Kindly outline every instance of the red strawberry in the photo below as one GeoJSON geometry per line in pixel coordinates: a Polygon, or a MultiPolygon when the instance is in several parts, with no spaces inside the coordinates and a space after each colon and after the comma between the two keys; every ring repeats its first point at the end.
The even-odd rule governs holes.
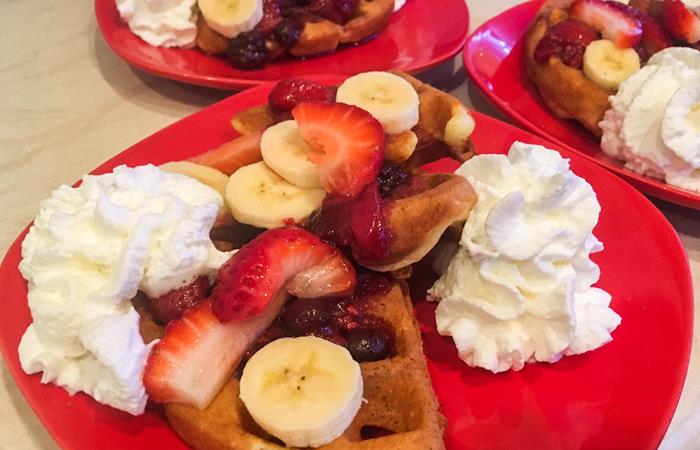
{"type": "Polygon", "coordinates": [[[645,61],[655,53],[673,45],[673,42],[655,18],[654,18],[637,8],[617,2],[613,2],[609,4],[619,10],[626,12],[636,18],[642,26],[643,32],[643,36],[641,41],[636,47],[637,52],[639,53],[641,58],[645,61]]]}
{"type": "Polygon", "coordinates": [[[249,320],[227,324],[222,324],[213,313],[211,301],[205,300],[187,311],[182,318],[171,322],[166,328],[164,337],[155,345],[148,357],[143,376],[143,383],[150,398],[157,403],[184,403],[202,409],[208,405],[237,366],[247,349],[277,317],[287,297],[282,295],[270,302],[261,314],[249,320]]]}
{"type": "Polygon", "coordinates": [[[210,286],[208,277],[204,276],[200,276],[191,283],[180,288],[172,290],[165,294],[157,298],[151,298],[149,303],[151,312],[158,323],[165,324],[175,319],[179,319],[184,313],[188,309],[192,307],[208,296],[209,285],[210,286]]]}
{"type": "Polygon", "coordinates": [[[680,0],[664,0],[664,6],[662,18],[666,30],[671,37],[677,40],[692,44],[700,41],[700,18],[693,12],[680,0]]]}
{"type": "Polygon", "coordinates": [[[574,68],[581,68],[583,64],[583,57],[586,47],[593,41],[599,39],[599,35],[597,31],[591,27],[579,21],[571,19],[567,19],[548,29],[546,33],[536,47],[533,55],[535,60],[542,63],[546,61],[552,56],[557,56],[567,65],[574,68]]]}
{"type": "Polygon", "coordinates": [[[268,97],[268,102],[271,107],[277,110],[286,112],[290,111],[300,103],[311,101],[333,102],[336,96],[334,89],[313,81],[295,78],[290,78],[279,81],[270,93],[268,97]]]}
{"type": "Polygon", "coordinates": [[[377,183],[372,181],[355,199],[350,220],[353,235],[355,240],[352,246],[353,255],[357,260],[370,261],[380,260],[388,255],[391,237],[382,210],[382,203],[377,183]]]}
{"type": "Polygon", "coordinates": [[[382,126],[371,114],[360,108],[340,103],[326,103],[311,102],[300,104],[291,111],[298,124],[300,136],[314,147],[308,158],[318,166],[321,181],[326,191],[353,197],[378,176],[383,158],[384,134],[382,126]]]}
{"type": "Polygon", "coordinates": [[[593,0],[575,0],[571,6],[570,11],[570,17],[587,24],[597,30],[604,38],[612,41],[617,45],[624,48],[635,47],[641,40],[643,33],[642,27],[639,21],[628,12],[619,9],[612,5],[613,1],[593,0]]]}
{"type": "Polygon", "coordinates": [[[262,234],[242,248],[226,263],[219,270],[217,284],[212,292],[213,311],[222,322],[241,321],[262,313],[290,280],[295,296],[307,298],[324,296],[343,295],[353,290],[355,283],[355,272],[350,262],[334,247],[322,241],[316,236],[302,229],[290,227],[270,230],[262,234]]]}

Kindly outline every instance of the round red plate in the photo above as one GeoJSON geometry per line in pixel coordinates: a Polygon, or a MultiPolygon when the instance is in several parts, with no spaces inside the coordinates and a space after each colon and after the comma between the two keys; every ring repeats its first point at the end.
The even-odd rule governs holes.
{"type": "MultiPolygon", "coordinates": [[[[682,388],[689,359],[693,312],[691,280],[686,255],[674,230],[649,201],[624,182],[561,146],[475,112],[477,127],[473,139],[477,153],[504,153],[515,139],[553,147],[570,159],[573,170],[588,180],[596,191],[603,209],[595,233],[607,247],[593,258],[603,269],[599,285],[613,295],[612,307],[622,316],[622,324],[614,333],[614,341],[596,352],[565,358],[557,364],[534,364],[519,372],[495,375],[465,366],[458,359],[450,339],[438,336],[434,329],[434,306],[417,297],[416,310],[422,327],[430,374],[448,424],[445,438],[448,449],[640,449],[657,447],[673,414],[682,388]]],[[[158,407],[149,407],[146,414],[136,418],[99,404],[81,393],[73,397],[54,385],[41,385],[39,375],[26,376],[19,365],[17,350],[19,341],[30,320],[26,297],[26,284],[18,270],[23,232],[10,249],[0,269],[0,283],[4,293],[3,313],[0,317],[0,343],[10,371],[27,400],[53,437],[64,449],[186,448],[165,423],[158,407]]],[[[138,143],[93,171],[101,174],[120,164],[136,165],[151,162],[157,164],[188,157],[236,136],[228,121],[239,110],[265,102],[269,84],[229,98],[180,121],[138,143]]],[[[431,169],[453,170],[457,164],[449,159],[431,165],[431,169]]],[[[317,79],[338,84],[339,77],[317,79]]]]}
{"type": "Polygon", "coordinates": [[[373,39],[360,45],[350,46],[330,54],[299,60],[290,60],[271,63],[261,70],[243,71],[233,68],[224,58],[209,56],[197,50],[155,47],[148,44],[132,33],[117,12],[115,0],[95,0],[95,13],[98,25],[107,43],[116,53],[130,64],[155,75],[187,83],[225,89],[242,89],[293,76],[307,76],[319,74],[350,75],[365,71],[394,69],[409,72],[419,71],[440,63],[456,54],[463,46],[469,30],[469,13],[464,0],[408,0],[403,8],[393,15],[388,26],[373,39]]]}
{"type": "Polygon", "coordinates": [[[644,193],[690,208],[700,209],[700,194],[674,187],[654,178],[643,176],[623,168],[623,164],[602,152],[597,138],[575,122],[559,119],[544,105],[536,89],[528,79],[523,56],[524,35],[543,1],[538,0],[524,3],[504,12],[480,26],[468,39],[463,52],[464,66],[471,78],[480,89],[496,106],[524,127],[553,141],[602,166],[620,176],[644,193]]]}

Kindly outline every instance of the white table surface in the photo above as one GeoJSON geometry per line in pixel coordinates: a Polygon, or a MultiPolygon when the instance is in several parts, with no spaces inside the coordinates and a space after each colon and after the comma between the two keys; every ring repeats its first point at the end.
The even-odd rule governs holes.
{"type": "MultiPolygon", "coordinates": [[[[0,15],[5,23],[0,28],[0,202],[3,208],[0,217],[0,254],[4,252],[35,214],[40,200],[61,184],[70,183],[102,162],[165,126],[228,96],[228,92],[191,86],[158,78],[132,69],[107,47],[97,29],[91,2],[75,0],[0,0],[0,15]]],[[[0,367],[0,449],[54,449],[58,448],[31,410],[11,378],[3,361],[0,367]]],[[[700,356],[698,352],[699,339],[696,334],[687,380],[679,406],[661,449],[700,449],[700,356]]],[[[458,57],[424,73],[421,78],[451,92],[480,111],[502,117],[467,80],[458,57]]],[[[700,283],[700,213],[666,203],[655,202],[679,233],[690,258],[696,297],[700,283]]],[[[516,4],[517,0],[469,0],[472,30],[489,18],[516,4]]]]}

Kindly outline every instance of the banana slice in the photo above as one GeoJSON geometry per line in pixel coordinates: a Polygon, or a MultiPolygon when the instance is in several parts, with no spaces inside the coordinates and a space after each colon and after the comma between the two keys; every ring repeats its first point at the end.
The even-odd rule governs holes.
{"type": "Polygon", "coordinates": [[[293,120],[281,122],[266,129],[262,135],[260,146],[263,159],[270,168],[287,181],[299,187],[316,188],[322,188],[317,166],[307,159],[311,148],[299,135],[298,124],[293,120]]]}
{"type": "Polygon", "coordinates": [[[292,219],[296,222],[300,222],[306,219],[315,210],[319,208],[326,194],[323,189],[302,188],[291,184],[273,171],[262,161],[240,168],[231,175],[226,187],[225,198],[234,218],[239,222],[268,229],[284,226],[286,220],[292,219]]]}
{"type": "Polygon", "coordinates": [[[323,339],[309,336],[296,338],[283,338],[272,342],[253,355],[244,368],[240,383],[240,397],[254,420],[265,430],[281,440],[289,447],[318,447],[330,442],[342,434],[351,423],[362,405],[363,383],[359,364],[354,361],[346,349],[323,339]]]}
{"type": "Polygon", "coordinates": [[[639,70],[641,65],[639,56],[633,48],[621,48],[615,45],[612,41],[602,39],[591,42],[587,47],[584,54],[583,63],[583,69],[586,76],[600,86],[613,91],[617,89],[620,84],[639,70]]]}
{"type": "Polygon", "coordinates": [[[336,101],[360,107],[374,116],[383,126],[386,134],[396,134],[412,129],[419,121],[419,96],[409,82],[398,76],[387,72],[365,72],[346,79],[337,90],[336,101]]]}
{"type": "Polygon", "coordinates": [[[213,29],[228,38],[236,37],[238,34],[252,30],[261,20],[263,16],[263,0],[198,0],[198,6],[201,13],[207,24],[213,29]]]}

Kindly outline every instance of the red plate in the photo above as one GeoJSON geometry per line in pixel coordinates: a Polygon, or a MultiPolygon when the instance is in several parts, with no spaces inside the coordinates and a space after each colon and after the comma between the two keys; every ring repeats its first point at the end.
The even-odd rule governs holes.
{"type": "MultiPolygon", "coordinates": [[[[613,295],[612,307],[622,316],[622,324],[614,333],[614,341],[603,348],[581,356],[569,357],[554,365],[544,364],[530,365],[520,372],[495,375],[465,366],[458,359],[450,339],[440,337],[434,330],[434,305],[418,300],[417,311],[424,334],[431,378],[448,424],[445,440],[449,449],[521,449],[604,448],[635,449],[655,448],[663,436],[677,404],[687,369],[693,324],[693,302],[690,273],[685,253],[674,230],[649,201],[623,181],[566,149],[560,152],[570,159],[574,171],[588,180],[596,191],[603,209],[595,232],[607,247],[593,258],[602,268],[601,286],[613,295]]],[[[24,232],[11,247],[0,269],[0,285],[3,289],[4,306],[0,321],[0,342],[8,367],[27,400],[53,437],[64,449],[186,448],[166,424],[158,407],[150,407],[145,415],[136,418],[101,405],[81,393],[73,397],[54,385],[41,385],[39,375],[26,376],[20,368],[17,352],[19,340],[31,320],[26,300],[27,286],[17,269],[24,232]]],[[[235,112],[265,101],[270,84],[228,98],[147,138],[96,169],[94,173],[105,173],[118,164],[162,163],[196,154],[236,136],[228,121],[235,112]]],[[[475,113],[477,125],[473,140],[478,153],[504,153],[515,139],[560,149],[561,147],[494,119],[475,113]]],[[[433,169],[452,170],[458,165],[449,159],[433,164],[433,169]]],[[[329,82],[340,82],[340,78],[325,78],[329,82]]]]}
{"type": "Polygon", "coordinates": [[[404,7],[393,15],[388,26],[374,39],[360,45],[347,47],[333,53],[301,60],[290,60],[271,63],[261,70],[243,71],[233,68],[224,58],[209,56],[197,50],[155,47],[147,44],[129,30],[128,25],[119,17],[115,0],[95,0],[95,12],[98,25],[107,43],[116,53],[130,64],[155,75],[187,83],[225,89],[244,89],[267,82],[294,76],[309,76],[318,74],[351,75],[364,71],[393,69],[414,72],[433,66],[455,55],[463,46],[469,30],[469,13],[464,0],[408,0],[404,7]]]}
{"type": "Polygon", "coordinates": [[[535,87],[528,79],[523,56],[524,36],[530,24],[543,1],[537,0],[519,5],[486,22],[469,37],[463,52],[464,67],[474,82],[496,106],[524,127],[553,141],[602,166],[620,176],[644,193],[690,208],[700,209],[700,194],[674,187],[654,178],[643,176],[623,168],[621,162],[610,157],[601,150],[597,138],[575,122],[559,119],[544,105],[535,87]]]}

